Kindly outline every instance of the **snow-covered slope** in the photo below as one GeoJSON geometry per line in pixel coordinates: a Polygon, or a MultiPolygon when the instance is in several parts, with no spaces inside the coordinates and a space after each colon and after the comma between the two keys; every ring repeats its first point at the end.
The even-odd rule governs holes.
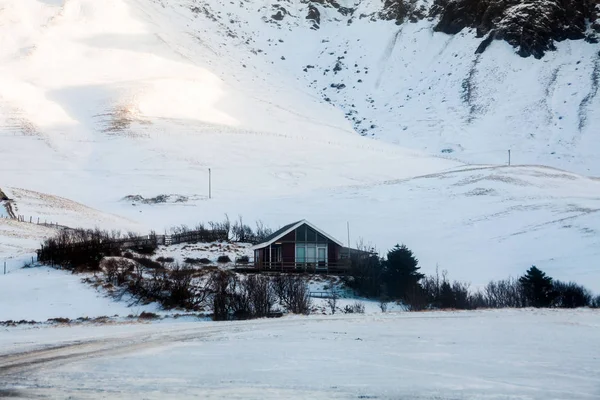
{"type": "Polygon", "coordinates": [[[19,208],[66,225],[114,224],[114,228],[163,230],[171,226],[243,214],[247,220],[260,219],[273,227],[305,217],[338,237],[345,238],[345,222],[351,220],[353,242],[360,236],[384,249],[402,240],[414,249],[428,272],[438,263],[455,277],[479,282],[520,272],[535,262],[560,279],[600,281],[590,265],[598,258],[598,180],[541,166],[502,167],[509,147],[517,164],[543,164],[593,176],[600,168],[596,161],[598,116],[593,77],[597,67],[597,45],[576,41],[563,42],[541,60],[517,57],[509,44],[495,40],[482,55],[472,54],[481,40],[467,31],[454,36],[433,32],[434,20],[403,24],[367,17],[381,8],[378,0],[361,1],[352,15],[344,15],[333,7],[293,0],[280,3],[286,13],[279,22],[273,3],[172,0],[19,0],[0,0],[0,188],[22,188],[19,208]],[[151,197],[164,194],[186,196],[187,202],[140,206],[121,199],[132,194],[151,197]],[[319,10],[319,30],[306,16],[310,6],[319,10]],[[208,167],[212,170],[213,199],[208,200],[208,167]],[[39,204],[35,197],[47,195],[53,200],[39,204]],[[68,213],[52,208],[62,201],[68,213]],[[364,138],[355,131],[381,139],[364,138]],[[485,163],[481,168],[464,162],[485,163]]]}

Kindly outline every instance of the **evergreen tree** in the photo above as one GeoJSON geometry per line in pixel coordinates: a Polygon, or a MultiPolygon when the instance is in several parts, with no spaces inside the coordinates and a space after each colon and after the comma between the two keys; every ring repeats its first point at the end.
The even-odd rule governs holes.
{"type": "Polygon", "coordinates": [[[389,295],[394,298],[401,299],[406,299],[407,294],[415,287],[424,276],[423,274],[419,273],[418,261],[414,256],[411,250],[404,245],[396,245],[393,249],[388,252],[386,261],[384,263],[385,270],[384,275],[385,282],[389,295]]]}
{"type": "Polygon", "coordinates": [[[530,305],[534,307],[549,307],[553,301],[554,293],[553,289],[552,278],[548,276],[542,271],[533,265],[526,273],[526,274],[518,279],[523,288],[526,297],[530,305]]]}
{"type": "Polygon", "coordinates": [[[439,300],[439,307],[444,308],[456,308],[456,301],[454,292],[452,287],[448,281],[444,280],[441,285],[439,300]]]}

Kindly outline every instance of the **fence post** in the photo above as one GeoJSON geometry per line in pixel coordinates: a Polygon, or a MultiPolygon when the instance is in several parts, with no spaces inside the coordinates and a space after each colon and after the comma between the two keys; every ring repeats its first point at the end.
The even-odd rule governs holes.
{"type": "Polygon", "coordinates": [[[6,273],[6,261],[4,261],[4,276],[6,273]]]}

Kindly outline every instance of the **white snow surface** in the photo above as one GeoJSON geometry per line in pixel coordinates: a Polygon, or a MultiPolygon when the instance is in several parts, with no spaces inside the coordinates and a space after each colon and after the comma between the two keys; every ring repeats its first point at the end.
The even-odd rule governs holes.
{"type": "Polygon", "coordinates": [[[95,289],[91,286],[81,282],[85,275],[76,274],[47,267],[36,267],[16,270],[2,277],[0,281],[0,321],[6,321],[10,320],[45,321],[51,318],[67,318],[72,319],[119,315],[123,317],[131,314],[137,315],[144,311],[157,312],[157,305],[134,305],[130,307],[127,301],[118,301],[107,296],[105,291],[95,289]]]}
{"type": "Polygon", "coordinates": [[[11,328],[0,331],[0,373],[5,389],[14,396],[95,399],[165,398],[294,399],[472,399],[594,399],[600,397],[600,364],[595,349],[600,315],[592,310],[497,310],[470,312],[440,312],[298,317],[225,323],[199,322],[163,322],[150,324],[37,328],[11,328]]]}
{"type": "MultiPolygon", "coordinates": [[[[305,17],[307,4],[296,0],[284,2],[290,14],[280,24],[271,21],[271,3],[174,0],[72,0],[66,1],[0,0],[0,187],[14,196],[18,214],[46,219],[62,225],[163,232],[173,226],[242,215],[246,221],[260,220],[274,228],[304,217],[341,240],[347,237],[346,222],[350,221],[352,245],[361,237],[384,251],[401,241],[414,250],[425,272],[432,272],[437,264],[452,277],[481,285],[491,279],[519,275],[533,263],[557,279],[574,280],[600,291],[599,251],[600,180],[589,176],[598,175],[599,99],[592,94],[591,74],[598,62],[596,46],[579,41],[565,41],[541,60],[519,58],[505,42],[494,42],[482,56],[472,54],[479,41],[471,31],[452,36],[432,32],[432,20],[398,26],[392,22],[353,17],[352,24],[332,8],[319,7],[322,16],[321,29],[313,31],[305,17]],[[122,201],[128,195],[152,197],[164,194],[189,198],[188,202],[147,205],[122,201]],[[345,115],[365,119],[357,128],[374,125],[366,131],[382,141],[359,136],[345,115]],[[511,148],[514,166],[505,167],[506,150],[511,148]],[[208,167],[212,170],[212,199],[208,200],[208,167]],[[342,56],[343,69],[334,75],[335,62],[342,56]],[[347,85],[345,89],[330,88],[331,83],[347,85]]],[[[36,246],[32,235],[18,241],[3,233],[0,238],[0,259],[30,253],[36,246]]],[[[364,0],[354,15],[375,13],[381,4],[364,0]]],[[[35,230],[40,240],[52,233],[35,230]]]]}
{"type": "MultiPolygon", "coordinates": [[[[173,262],[182,265],[186,265],[185,260],[189,258],[194,259],[208,259],[212,266],[218,265],[222,267],[231,266],[241,257],[246,256],[253,262],[254,253],[251,249],[252,245],[248,243],[233,243],[213,242],[211,243],[200,243],[180,244],[168,246],[159,246],[156,252],[151,258],[155,259],[160,258],[173,258],[173,262]],[[232,261],[229,263],[218,263],[218,258],[222,256],[226,256],[232,261]]],[[[194,267],[203,266],[200,263],[194,267]]]]}

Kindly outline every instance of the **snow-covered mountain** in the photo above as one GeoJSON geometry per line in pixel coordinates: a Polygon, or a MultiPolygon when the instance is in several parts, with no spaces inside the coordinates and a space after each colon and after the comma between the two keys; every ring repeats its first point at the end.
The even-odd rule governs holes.
{"type": "Polygon", "coordinates": [[[174,225],[243,214],[246,220],[259,219],[274,226],[305,217],[340,238],[346,238],[346,220],[351,222],[352,242],[360,236],[384,249],[401,240],[414,249],[428,272],[438,263],[455,277],[475,282],[518,274],[534,262],[557,278],[599,282],[600,273],[592,268],[599,256],[600,181],[591,176],[600,175],[599,149],[600,101],[597,95],[600,64],[595,2],[586,2],[580,14],[576,2],[504,1],[499,9],[490,1],[430,2],[300,0],[219,2],[211,0],[0,0],[0,188],[15,201],[17,214],[45,217],[58,223],[161,230],[174,225]],[[188,201],[155,205],[134,205],[121,199],[129,195],[151,197],[170,193],[188,201]],[[213,199],[207,200],[208,167],[213,171],[213,199]],[[508,149],[516,166],[506,167],[508,149]],[[557,20],[561,28],[544,31],[557,20]],[[521,36],[514,36],[519,23],[523,27],[521,36]]]}

